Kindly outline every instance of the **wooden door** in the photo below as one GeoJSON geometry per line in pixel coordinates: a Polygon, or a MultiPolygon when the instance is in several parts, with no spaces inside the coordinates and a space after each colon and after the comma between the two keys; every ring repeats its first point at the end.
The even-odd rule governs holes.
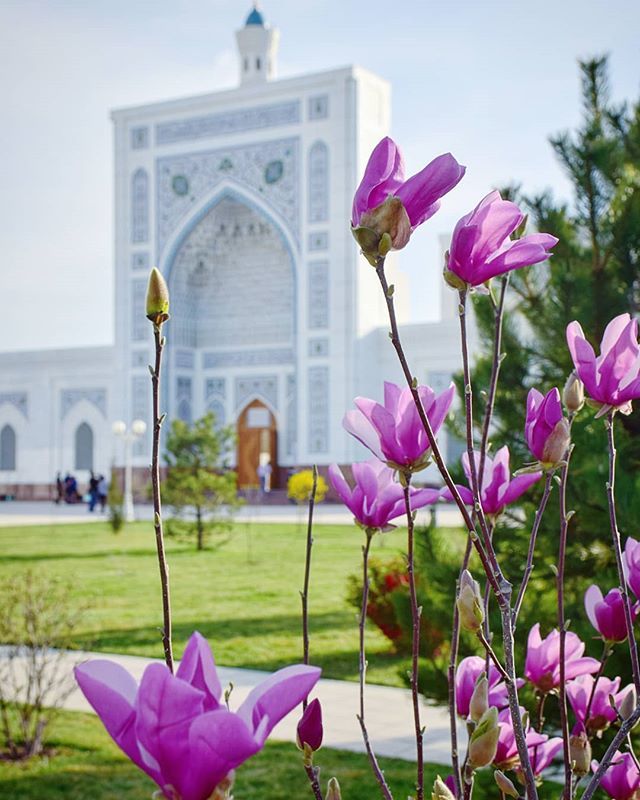
{"type": "Polygon", "coordinates": [[[271,477],[271,488],[277,488],[277,430],[275,418],[269,409],[262,401],[256,399],[247,405],[238,418],[237,433],[238,437],[237,454],[238,484],[240,489],[259,486],[258,467],[261,453],[269,453],[272,470],[271,477]]]}

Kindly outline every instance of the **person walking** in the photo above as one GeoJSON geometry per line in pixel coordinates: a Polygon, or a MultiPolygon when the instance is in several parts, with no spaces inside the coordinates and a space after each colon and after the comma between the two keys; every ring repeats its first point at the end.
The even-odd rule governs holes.
{"type": "Polygon", "coordinates": [[[90,475],[89,488],[89,505],[88,509],[92,514],[98,501],[98,490],[99,480],[92,471],[90,475]]]}
{"type": "Polygon", "coordinates": [[[100,506],[100,510],[104,514],[108,495],[108,483],[104,475],[100,474],[97,487],[98,499],[100,506]]]}

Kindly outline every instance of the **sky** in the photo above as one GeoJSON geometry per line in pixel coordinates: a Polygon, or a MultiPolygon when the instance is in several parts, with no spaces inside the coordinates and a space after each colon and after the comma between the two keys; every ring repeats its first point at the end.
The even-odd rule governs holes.
{"type": "MultiPolygon", "coordinates": [[[[234,32],[243,22],[252,3],[243,0],[0,0],[0,304],[0,351],[105,344],[113,341],[112,216],[113,172],[110,109],[232,87],[238,81],[234,32]]],[[[635,0],[537,0],[527,3],[504,0],[403,0],[396,3],[353,0],[263,0],[261,7],[267,20],[281,29],[279,72],[282,77],[357,63],[392,82],[392,134],[403,150],[410,174],[439,154],[450,150],[468,169],[464,181],[444,200],[441,211],[416,233],[400,262],[410,281],[412,321],[437,318],[441,281],[438,239],[491,188],[518,181],[529,194],[549,188],[560,198],[571,201],[570,188],[548,145],[548,135],[578,125],[581,114],[577,60],[609,52],[613,98],[637,99],[640,80],[640,4],[635,0]]]]}

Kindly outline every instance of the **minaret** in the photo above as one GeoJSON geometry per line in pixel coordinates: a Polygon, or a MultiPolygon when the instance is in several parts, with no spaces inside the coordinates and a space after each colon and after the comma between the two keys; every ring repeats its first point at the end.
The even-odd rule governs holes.
{"type": "Polygon", "coordinates": [[[279,30],[266,25],[263,15],[255,3],[246,20],[244,27],[236,32],[240,62],[240,81],[242,85],[259,83],[275,79],[277,71],[277,54],[279,39],[279,30]]]}

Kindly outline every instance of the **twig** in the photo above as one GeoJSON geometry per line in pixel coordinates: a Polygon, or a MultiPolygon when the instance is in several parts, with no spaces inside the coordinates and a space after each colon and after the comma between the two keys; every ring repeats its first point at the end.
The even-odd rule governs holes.
{"type": "Polygon", "coordinates": [[[586,728],[589,718],[591,709],[598,683],[604,672],[607,662],[613,651],[610,647],[608,643],[605,642],[603,653],[600,662],[600,666],[595,678],[586,709],[584,723],[586,728]]]}
{"type": "Polygon", "coordinates": [[[365,746],[374,775],[379,784],[383,797],[387,800],[393,800],[393,796],[378,762],[370,742],[365,720],[365,707],[364,692],[367,664],[365,650],[365,628],[369,590],[368,561],[371,542],[374,532],[367,528],[365,544],[363,548],[363,586],[361,611],[359,623],[359,686],[360,708],[358,718],[365,746]]]}
{"type": "Polygon", "coordinates": [[[640,668],[638,660],[638,652],[633,629],[633,620],[623,567],[620,534],[617,523],[615,500],[615,480],[616,452],[614,438],[614,421],[615,409],[607,414],[606,424],[609,450],[609,475],[607,485],[607,494],[609,509],[610,523],[621,593],[623,601],[623,605],[627,636],[630,654],[634,684],[638,695],[640,695],[640,668]]]}
{"type": "Polygon", "coordinates": [[[559,496],[560,522],[560,536],[558,562],[556,576],[558,608],[559,648],[559,697],[560,723],[563,742],[563,753],[565,780],[563,791],[563,799],[570,800],[572,794],[572,773],[569,743],[569,734],[566,689],[566,665],[565,661],[566,643],[566,626],[564,602],[564,582],[566,555],[566,549],[569,518],[566,507],[566,491],[570,457],[572,448],[570,446],[565,456],[565,463],[561,471],[561,478],[559,496]]]}
{"type": "Polygon", "coordinates": [[[527,560],[522,582],[519,589],[513,612],[513,626],[515,631],[518,618],[533,568],[533,561],[537,536],[553,485],[553,472],[549,471],[546,477],[545,488],[535,517],[530,536],[527,560]]]}
{"type": "Polygon", "coordinates": [[[612,760],[616,752],[640,718],[640,705],[638,705],[632,714],[624,721],[608,747],[595,773],[586,788],[580,800],[591,800],[599,785],[606,771],[611,765],[612,760]]]}
{"type": "Polygon", "coordinates": [[[322,792],[319,781],[319,768],[315,767],[311,764],[305,764],[304,768],[310,783],[313,794],[316,800],[323,800],[322,792]]]}
{"type": "MultiPolygon", "coordinates": [[[[313,516],[317,487],[318,472],[315,464],[312,473],[313,477],[312,482],[312,489],[309,497],[308,512],[308,519],[306,543],[306,552],[303,590],[301,591],[302,617],[303,655],[303,662],[306,666],[309,662],[309,638],[308,615],[308,599],[310,575],[311,563],[311,554],[313,542],[313,516]]],[[[306,697],[303,701],[303,709],[306,709],[307,701],[306,697]]]]}
{"type": "Polygon", "coordinates": [[[489,389],[486,404],[481,437],[480,452],[480,460],[478,480],[480,488],[482,486],[488,441],[500,368],[502,361],[501,355],[502,329],[505,299],[510,275],[508,274],[501,278],[501,289],[499,301],[494,307],[494,338],[492,368],[489,389]]]}
{"type": "MultiPolygon", "coordinates": [[[[478,639],[485,649],[487,656],[494,664],[502,676],[507,681],[509,681],[509,676],[482,630],[480,628],[477,633],[478,639]]],[[[487,668],[487,678],[489,674],[489,670],[487,668]]]]}
{"type": "Polygon", "coordinates": [[[163,619],[163,626],[162,637],[165,661],[169,669],[173,674],[172,632],[169,576],[169,568],[167,562],[164,544],[161,499],[159,464],[159,452],[161,427],[163,419],[160,414],[159,405],[159,388],[163,350],[165,342],[160,325],[154,323],[155,364],[152,374],[153,428],[152,460],[151,468],[154,514],[154,525],[162,591],[163,619]]]}
{"type": "Polygon", "coordinates": [[[391,340],[429,442],[433,458],[461,514],[486,575],[497,598],[501,613],[505,659],[505,668],[510,677],[507,685],[510,711],[519,755],[524,775],[528,800],[538,800],[538,795],[527,747],[520,711],[515,674],[514,646],[510,603],[512,587],[504,577],[495,558],[490,559],[480,541],[469,513],[445,464],[430,423],[423,407],[403,350],[399,334],[392,292],[390,293],[384,270],[384,259],[380,258],[376,267],[376,272],[383,291],[388,312],[391,331],[391,340]]]}
{"type": "Polygon", "coordinates": [[[412,652],[410,685],[411,687],[416,744],[417,768],[416,800],[424,800],[424,770],[423,747],[423,731],[420,717],[419,678],[418,674],[419,662],[420,628],[421,613],[422,609],[418,606],[415,575],[414,550],[414,516],[411,508],[410,493],[411,474],[408,472],[404,474],[404,496],[408,535],[407,544],[407,568],[409,583],[412,624],[412,652]]]}

